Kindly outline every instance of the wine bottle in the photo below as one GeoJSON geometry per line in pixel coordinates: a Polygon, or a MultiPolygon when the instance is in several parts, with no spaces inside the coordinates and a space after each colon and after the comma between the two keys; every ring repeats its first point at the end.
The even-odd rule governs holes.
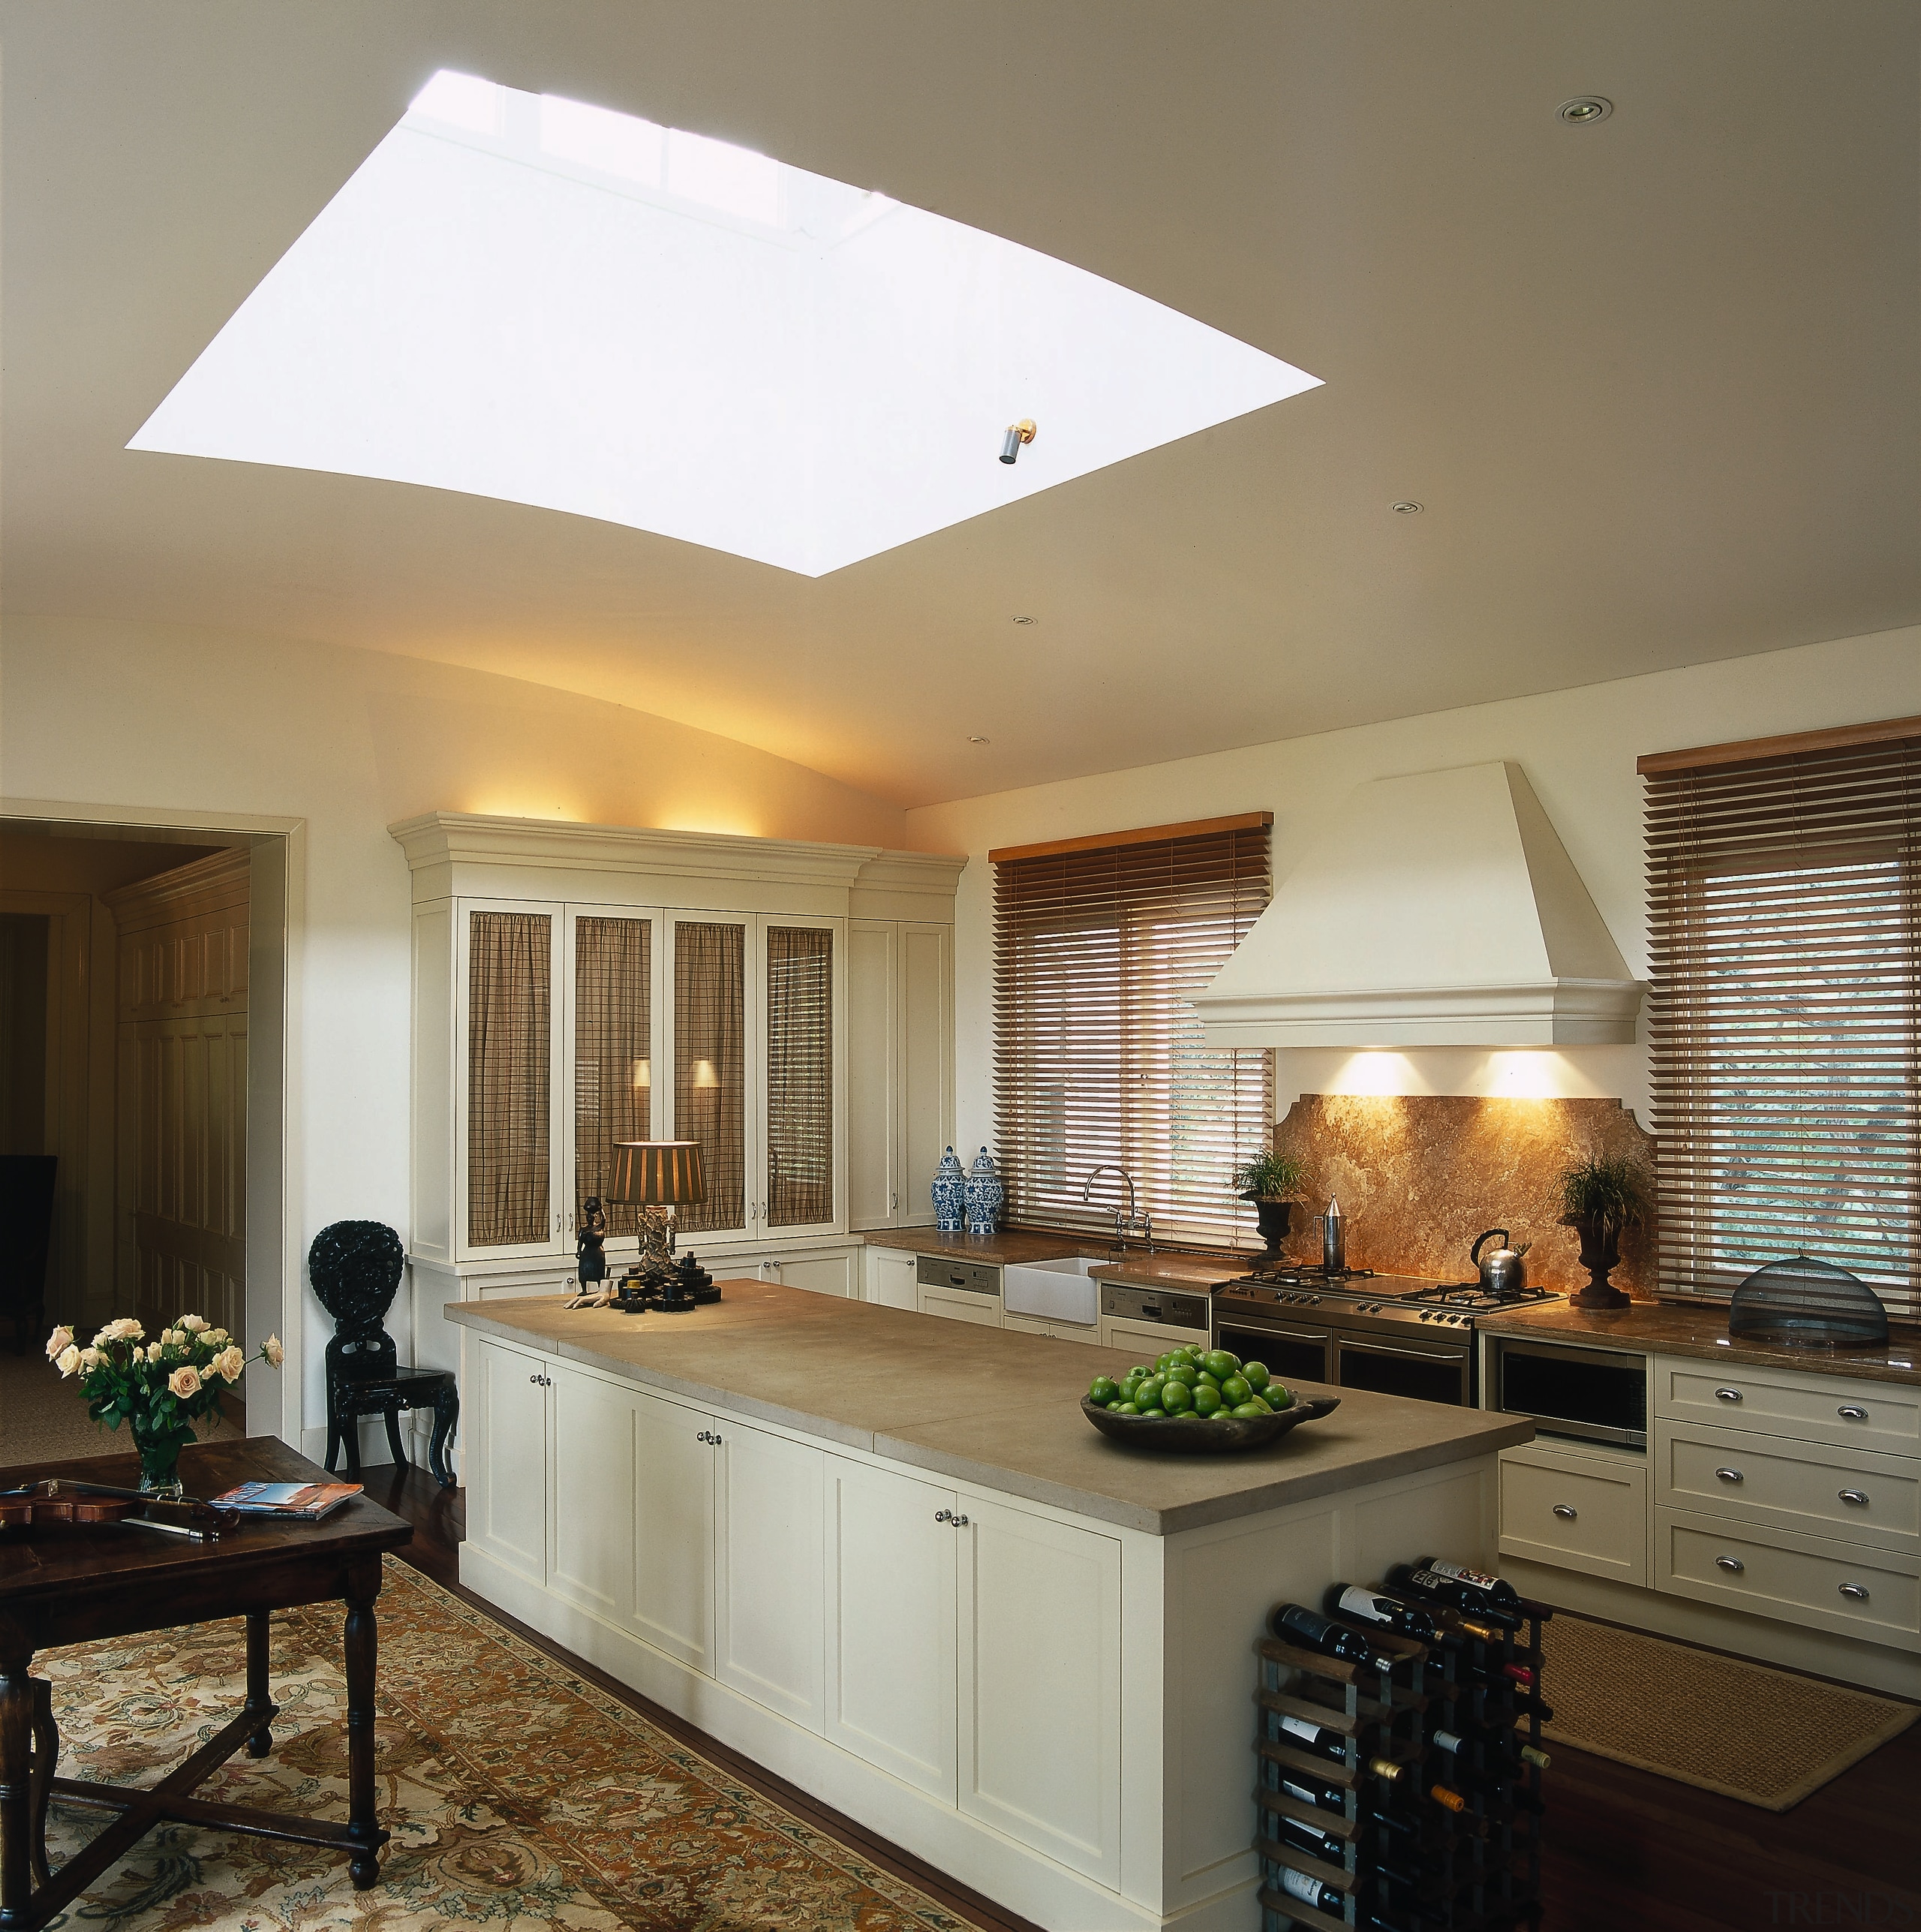
{"type": "Polygon", "coordinates": [[[1429,1555],[1417,1558],[1411,1568],[1434,1575],[1474,1593],[1478,1601],[1497,1607],[1511,1615],[1521,1615],[1523,1607],[1523,1600],[1511,1585],[1499,1576],[1429,1555]]]}
{"type": "Polygon", "coordinates": [[[1530,1764],[1545,1771],[1551,1762],[1549,1754],[1530,1744],[1523,1744],[1516,1750],[1511,1732],[1478,1732],[1465,1736],[1441,1728],[1431,1733],[1431,1741],[1436,1748],[1457,1757],[1478,1746],[1484,1767],[1499,1767],[1505,1776],[1522,1777],[1530,1764]]]}
{"type": "Polygon", "coordinates": [[[1339,1867],[1345,1864],[1346,1843],[1341,1837],[1298,1820],[1282,1815],[1274,1819],[1282,1842],[1339,1867]]]}
{"type": "Polygon", "coordinates": [[[1289,1713],[1279,1717],[1279,1722],[1282,1736],[1281,1740],[1298,1750],[1343,1764],[1347,1761],[1346,1739],[1343,1734],[1289,1713]]]}
{"type": "Polygon", "coordinates": [[[1335,1610],[1361,1621],[1380,1625],[1416,1641],[1429,1645],[1439,1642],[1440,1633],[1434,1618],[1424,1609],[1399,1602],[1393,1597],[1352,1585],[1336,1583],[1330,1587],[1324,1605],[1331,1614],[1335,1610]]]}
{"type": "Polygon", "coordinates": [[[1519,1608],[1510,1608],[1478,1589],[1435,1570],[1402,1563],[1390,1568],[1384,1579],[1384,1588],[1394,1594],[1443,1604],[1511,1630],[1517,1630],[1526,1619],[1519,1608]]]}
{"type": "Polygon", "coordinates": [[[1342,1787],[1324,1783],[1288,1768],[1280,1770],[1279,1789],[1298,1801],[1334,1813],[1344,1813],[1346,1808],[1346,1793],[1342,1787]]]}
{"type": "Polygon", "coordinates": [[[1384,1584],[1380,1593],[1399,1599],[1432,1619],[1442,1640],[1471,1641],[1498,1646],[1513,1633],[1493,1618],[1470,1618],[1451,1606],[1427,1599],[1413,1599],[1384,1584]]]}
{"type": "Polygon", "coordinates": [[[1285,1866],[1278,1870],[1281,1886],[1287,1895],[1305,1904],[1333,1914],[1341,1914],[1346,1896],[1342,1890],[1309,1874],[1285,1866]]]}
{"type": "Polygon", "coordinates": [[[1270,1627],[1276,1638],[1349,1663],[1387,1671],[1393,1668],[1396,1660],[1381,1655],[1363,1634],[1336,1624],[1299,1604],[1285,1604],[1276,1608],[1270,1618],[1270,1627]]]}
{"type": "Polygon", "coordinates": [[[1375,1756],[1368,1761],[1366,1769],[1375,1778],[1391,1786],[1399,1783],[1405,1779],[1408,1768],[1404,1765],[1384,1757],[1375,1756]]]}

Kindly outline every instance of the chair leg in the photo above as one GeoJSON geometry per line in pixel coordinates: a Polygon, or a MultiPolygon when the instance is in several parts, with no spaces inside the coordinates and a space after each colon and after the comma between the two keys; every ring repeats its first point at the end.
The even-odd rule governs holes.
{"type": "Polygon", "coordinates": [[[428,1451],[429,1467],[434,1476],[442,1487],[454,1486],[454,1477],[446,1456],[446,1447],[457,1425],[459,1405],[457,1389],[450,1382],[437,1392],[434,1402],[434,1422],[428,1451]]]}
{"type": "Polygon", "coordinates": [[[399,1410],[394,1407],[389,1407],[385,1413],[386,1430],[394,1464],[401,1467],[410,1466],[403,1446],[399,1425],[399,1410]]]}
{"type": "Polygon", "coordinates": [[[345,1476],[349,1481],[359,1481],[361,1474],[359,1462],[358,1433],[359,1416],[350,1412],[342,1417],[340,1423],[346,1462],[345,1476]]]}

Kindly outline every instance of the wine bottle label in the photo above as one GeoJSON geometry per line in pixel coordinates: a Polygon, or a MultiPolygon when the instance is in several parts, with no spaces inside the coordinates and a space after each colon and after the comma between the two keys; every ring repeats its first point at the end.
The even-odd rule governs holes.
{"type": "Polygon", "coordinates": [[[1318,1906],[1323,1891],[1322,1882],[1309,1875],[1284,1867],[1280,1872],[1283,1889],[1291,1896],[1302,1902],[1318,1906]]]}
{"type": "Polygon", "coordinates": [[[1372,1593],[1357,1586],[1350,1586],[1343,1590],[1338,1601],[1339,1608],[1349,1614],[1377,1624],[1384,1624],[1390,1621],[1380,1606],[1380,1602],[1372,1593]]]}
{"type": "Polygon", "coordinates": [[[1317,1744],[1332,1736],[1320,1726],[1294,1715],[1284,1715],[1280,1720],[1281,1729],[1288,1735],[1309,1743],[1317,1744]]]}
{"type": "Polygon", "coordinates": [[[1478,1590],[1491,1591],[1502,1581],[1498,1576],[1437,1559],[1431,1562],[1423,1575],[1432,1575],[1467,1584],[1478,1590]]]}

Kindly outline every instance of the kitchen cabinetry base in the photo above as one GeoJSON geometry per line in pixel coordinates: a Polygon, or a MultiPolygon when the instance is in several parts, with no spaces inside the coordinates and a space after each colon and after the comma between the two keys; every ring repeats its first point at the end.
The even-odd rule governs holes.
{"type": "Polygon", "coordinates": [[[1565,1610],[1760,1663],[1811,1673],[1910,1699],[1921,1699],[1921,1658],[1884,1647],[1527,1560],[1503,1552],[1499,1570],[1523,1595],[1565,1610]]]}
{"type": "Polygon", "coordinates": [[[469,1542],[461,1547],[460,1576],[464,1587],[669,1711],[981,1893],[1057,1932],[1150,1932],[1178,1923],[1183,1932],[1241,1932],[1251,1919],[1251,1880],[1172,1918],[1155,1914],[1034,1855],[995,1831],[579,1608],[556,1599],[548,1589],[469,1542]]]}

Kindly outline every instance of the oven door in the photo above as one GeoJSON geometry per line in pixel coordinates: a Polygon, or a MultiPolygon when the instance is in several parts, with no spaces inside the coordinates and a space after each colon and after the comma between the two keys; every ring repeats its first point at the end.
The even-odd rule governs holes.
{"type": "Polygon", "coordinates": [[[1330,1334],[1326,1329],[1265,1320],[1241,1321],[1216,1311],[1214,1346],[1229,1351],[1246,1361],[1261,1361],[1274,1377],[1285,1383],[1307,1382],[1326,1385],[1333,1383],[1330,1334]]]}
{"type": "Polygon", "coordinates": [[[1468,1406],[1472,1402],[1472,1347],[1465,1338],[1459,1342],[1431,1342],[1418,1337],[1383,1338],[1372,1335],[1337,1334],[1334,1339],[1334,1380],[1341,1386],[1457,1406],[1468,1406]]]}

